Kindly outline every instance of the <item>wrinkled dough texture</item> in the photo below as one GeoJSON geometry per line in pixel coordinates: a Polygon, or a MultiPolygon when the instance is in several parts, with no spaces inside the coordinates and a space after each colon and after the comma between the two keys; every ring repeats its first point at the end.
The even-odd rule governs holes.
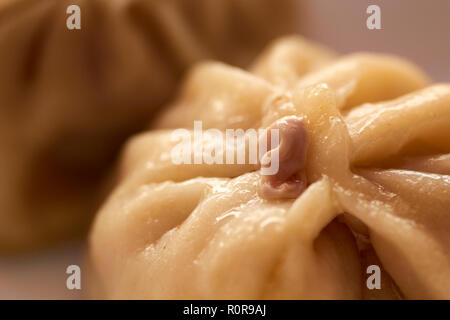
{"type": "Polygon", "coordinates": [[[172,94],[186,69],[196,61],[211,58],[242,66],[249,62],[269,39],[293,30],[292,0],[277,1],[257,0],[238,1],[232,0],[163,0],[9,0],[0,2],[0,177],[0,253],[10,253],[52,244],[60,240],[71,238],[86,230],[103,194],[104,185],[114,164],[120,147],[129,136],[143,129],[159,108],[172,94]],[[81,30],[66,29],[67,7],[76,4],[81,9],[81,30]],[[275,4],[279,15],[272,14],[275,4]]]}
{"type": "Polygon", "coordinates": [[[200,64],[191,71],[178,97],[153,125],[154,129],[131,140],[123,153],[120,183],[99,212],[91,233],[89,259],[95,297],[114,298],[187,299],[192,298],[281,299],[353,299],[450,298],[450,156],[450,84],[428,85],[428,79],[416,67],[396,57],[371,54],[357,54],[333,59],[327,50],[317,55],[318,46],[302,38],[279,41],[260,56],[249,72],[217,63],[200,64]],[[308,138],[308,148],[305,168],[308,188],[297,199],[269,200],[261,198],[257,191],[261,181],[261,173],[252,165],[175,165],[170,160],[170,150],[174,145],[169,128],[193,128],[193,120],[202,120],[204,128],[266,128],[286,115],[303,118],[308,138]],[[382,290],[368,290],[366,269],[371,263],[381,266],[382,290]],[[298,70],[286,75],[286,70],[298,70]]]}

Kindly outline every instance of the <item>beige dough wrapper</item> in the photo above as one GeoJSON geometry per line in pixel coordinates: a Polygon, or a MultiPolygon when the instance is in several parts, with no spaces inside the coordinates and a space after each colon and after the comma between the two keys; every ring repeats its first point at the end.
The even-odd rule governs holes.
{"type": "Polygon", "coordinates": [[[450,84],[430,84],[426,76],[411,63],[390,55],[363,53],[341,56],[299,37],[286,37],[275,42],[246,70],[215,62],[200,63],[191,69],[178,96],[153,124],[151,130],[131,138],[122,154],[119,183],[97,215],[89,240],[90,289],[92,297],[152,299],[347,299],[450,298],[450,84]],[[169,155],[176,142],[170,139],[173,128],[192,129],[194,120],[202,120],[203,129],[264,128],[287,115],[303,118],[309,141],[305,169],[308,186],[296,199],[264,199],[258,194],[262,176],[254,165],[185,164],[175,165],[169,155]],[[381,267],[381,290],[369,290],[366,285],[367,267],[374,264],[381,267]]]}

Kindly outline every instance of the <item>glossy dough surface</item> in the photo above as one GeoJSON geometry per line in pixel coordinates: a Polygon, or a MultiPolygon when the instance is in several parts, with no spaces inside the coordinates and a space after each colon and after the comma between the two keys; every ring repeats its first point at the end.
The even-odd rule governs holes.
{"type": "Polygon", "coordinates": [[[337,58],[325,49],[300,38],[286,38],[278,41],[264,53],[248,71],[212,62],[200,64],[191,71],[178,97],[155,123],[153,130],[131,139],[123,153],[120,183],[99,212],[91,232],[89,257],[94,297],[113,298],[189,299],[203,298],[252,299],[351,299],[450,298],[450,132],[450,84],[429,85],[426,77],[414,66],[398,57],[370,54],[356,54],[337,58]],[[262,199],[257,191],[262,181],[260,172],[253,165],[174,165],[169,153],[176,142],[171,140],[171,127],[193,129],[193,120],[203,120],[203,129],[266,128],[286,115],[303,118],[308,138],[307,156],[304,168],[308,183],[306,190],[296,199],[262,199]],[[381,290],[368,290],[366,283],[368,265],[381,266],[381,290]]]}

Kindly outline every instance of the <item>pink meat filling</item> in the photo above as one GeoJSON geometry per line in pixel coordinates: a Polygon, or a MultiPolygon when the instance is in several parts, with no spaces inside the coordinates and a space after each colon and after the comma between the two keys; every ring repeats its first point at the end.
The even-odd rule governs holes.
{"type": "Polygon", "coordinates": [[[297,198],[305,189],[307,185],[305,170],[308,140],[306,128],[301,117],[289,116],[278,120],[266,129],[265,133],[260,137],[259,142],[260,146],[268,142],[267,152],[260,158],[260,164],[261,168],[269,168],[274,160],[274,151],[278,152],[278,171],[273,175],[261,174],[261,183],[259,191],[260,196],[267,199],[297,198]],[[279,144],[272,143],[271,138],[271,130],[278,129],[279,144]]]}

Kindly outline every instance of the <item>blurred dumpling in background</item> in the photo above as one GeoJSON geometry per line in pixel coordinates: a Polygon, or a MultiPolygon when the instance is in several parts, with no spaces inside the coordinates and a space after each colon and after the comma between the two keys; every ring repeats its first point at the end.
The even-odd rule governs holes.
{"type": "Polygon", "coordinates": [[[0,176],[0,253],[8,253],[50,244],[57,240],[72,238],[85,229],[100,198],[103,182],[114,162],[116,151],[129,135],[143,128],[158,108],[173,92],[185,69],[198,59],[213,58],[240,66],[246,65],[270,38],[293,30],[294,1],[250,0],[243,1],[233,0],[155,1],[147,0],[102,0],[76,1],[54,0],[7,0],[0,3],[0,176]],[[66,26],[67,6],[77,4],[81,9],[81,30],[68,30],[66,26]]]}

